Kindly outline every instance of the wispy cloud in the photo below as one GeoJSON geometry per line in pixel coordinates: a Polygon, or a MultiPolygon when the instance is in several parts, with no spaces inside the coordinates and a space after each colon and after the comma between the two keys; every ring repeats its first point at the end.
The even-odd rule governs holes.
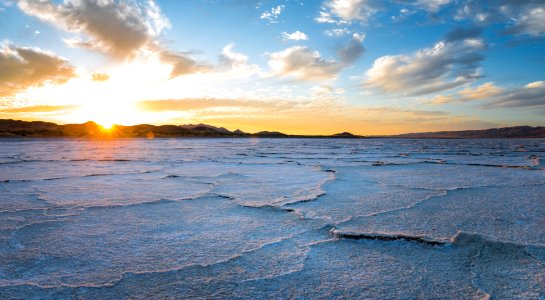
{"type": "Polygon", "coordinates": [[[298,31],[296,31],[292,33],[282,32],[282,38],[285,40],[292,40],[296,41],[303,40],[307,40],[310,38],[304,32],[298,31]]]}
{"type": "Polygon", "coordinates": [[[285,5],[279,5],[277,6],[272,8],[268,11],[263,12],[260,17],[260,19],[265,20],[269,23],[278,23],[278,19],[279,17],[282,13],[285,8],[285,5]]]}
{"type": "Polygon", "coordinates": [[[430,48],[421,49],[410,55],[389,55],[378,58],[370,69],[366,72],[367,78],[365,85],[376,88],[385,92],[401,94],[410,96],[427,94],[450,89],[469,83],[480,77],[479,63],[484,57],[479,53],[486,47],[483,40],[473,38],[454,41],[440,41],[430,48]]]}
{"type": "Polygon", "coordinates": [[[545,108],[545,81],[539,81],[530,83],[523,87],[506,90],[490,98],[490,100],[483,106],[490,107],[517,108],[531,108],[536,107],[545,108]]]}
{"type": "Polygon", "coordinates": [[[417,0],[414,4],[415,6],[420,7],[429,12],[433,12],[434,13],[440,10],[442,6],[444,6],[452,2],[451,0],[417,0]]]}
{"type": "Polygon", "coordinates": [[[398,16],[392,16],[391,19],[395,22],[399,21],[410,15],[414,14],[414,10],[422,10],[431,13],[436,13],[445,6],[452,3],[452,0],[419,0],[415,1],[397,0],[382,1],[372,0],[327,0],[323,4],[318,16],[314,20],[319,23],[327,23],[339,25],[357,23],[365,25],[369,24],[372,17],[380,12],[385,10],[386,6],[403,4],[412,6],[413,10],[405,8],[400,9],[398,16]]]}
{"type": "Polygon", "coordinates": [[[475,87],[468,87],[459,91],[455,94],[443,95],[437,95],[428,102],[434,104],[478,103],[481,108],[491,109],[510,108],[532,109],[536,108],[545,109],[545,81],[536,81],[521,87],[507,88],[502,88],[491,82],[485,83],[475,87]]]}
{"type": "Polygon", "coordinates": [[[350,1],[344,0],[331,0],[324,3],[318,17],[314,20],[319,23],[326,23],[345,24],[353,22],[367,23],[370,17],[378,11],[377,6],[374,0],[354,0],[350,1]]]}
{"type": "Polygon", "coordinates": [[[268,63],[271,68],[274,75],[281,76],[290,76],[300,80],[321,80],[334,78],[338,72],[342,69],[342,65],[334,60],[325,60],[318,51],[312,50],[304,46],[294,46],[281,51],[270,54],[270,58],[268,63]]]}
{"type": "Polygon", "coordinates": [[[348,43],[338,49],[337,54],[337,59],[324,59],[318,51],[312,50],[304,46],[296,46],[288,48],[282,51],[269,54],[269,65],[274,76],[287,76],[299,80],[307,81],[333,79],[344,68],[350,65],[360,58],[366,49],[362,45],[365,35],[355,33],[348,43]]]}
{"type": "Polygon", "coordinates": [[[28,106],[18,107],[6,108],[0,109],[0,112],[5,113],[13,114],[32,113],[43,113],[60,112],[64,112],[77,109],[78,106],[74,105],[63,105],[59,106],[47,105],[37,105],[33,106],[28,106]]]}
{"type": "Polygon", "coordinates": [[[544,2],[539,0],[504,0],[500,1],[486,0],[481,1],[465,1],[458,8],[455,18],[461,20],[474,20],[478,23],[484,24],[493,23],[501,23],[505,28],[507,33],[519,35],[524,35],[537,37],[545,35],[545,11],[544,2]]]}
{"type": "Polygon", "coordinates": [[[91,74],[91,78],[93,81],[100,82],[107,81],[109,79],[109,75],[107,73],[95,72],[91,74]]]}
{"type": "Polygon", "coordinates": [[[458,93],[464,101],[488,99],[489,98],[500,94],[504,91],[502,89],[491,82],[489,82],[478,86],[474,88],[466,88],[458,92],[458,93]]]}
{"type": "Polygon", "coordinates": [[[350,32],[352,31],[345,27],[341,28],[336,28],[324,31],[327,36],[333,36],[338,37],[352,33],[350,32]]]}

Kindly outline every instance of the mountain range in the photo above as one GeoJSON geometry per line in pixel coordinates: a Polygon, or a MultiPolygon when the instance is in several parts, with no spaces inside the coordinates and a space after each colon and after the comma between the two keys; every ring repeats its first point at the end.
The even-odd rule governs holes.
{"type": "Polygon", "coordinates": [[[0,137],[80,137],[103,138],[113,137],[118,138],[141,138],[145,137],[150,138],[159,137],[249,137],[253,136],[262,137],[287,137],[288,135],[278,132],[264,131],[250,134],[240,130],[230,131],[226,128],[203,124],[171,125],[156,125],[144,124],[129,126],[115,125],[110,129],[106,129],[100,125],[92,121],[81,124],[69,124],[61,125],[49,122],[37,121],[26,121],[6,119],[0,119],[0,137]]]}
{"type": "MultiPolygon", "coordinates": [[[[263,131],[255,133],[246,133],[238,129],[233,131],[220,127],[204,124],[166,125],[156,125],[144,124],[129,126],[115,125],[110,129],[106,129],[100,125],[91,121],[81,124],[69,124],[61,125],[49,122],[37,121],[26,121],[6,119],[0,119],[0,137],[63,137],[96,138],[155,138],[178,137],[296,137],[333,138],[366,138],[362,136],[354,135],[348,132],[344,132],[332,135],[290,135],[274,131],[263,131]]],[[[450,131],[415,133],[385,136],[367,136],[378,138],[545,138],[545,127],[518,126],[480,130],[450,131]]]]}
{"type": "Polygon", "coordinates": [[[479,130],[449,131],[415,133],[400,134],[395,137],[403,138],[434,138],[438,139],[443,138],[443,139],[456,138],[469,138],[467,139],[476,138],[545,138],[545,127],[517,126],[512,127],[508,127],[479,130]]]}

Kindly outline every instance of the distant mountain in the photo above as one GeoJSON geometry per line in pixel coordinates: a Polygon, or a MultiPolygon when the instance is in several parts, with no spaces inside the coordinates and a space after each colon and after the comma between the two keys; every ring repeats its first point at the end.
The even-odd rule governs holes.
{"type": "MultiPolygon", "coordinates": [[[[288,135],[280,132],[270,131],[263,131],[253,134],[246,133],[240,130],[230,131],[226,128],[203,124],[171,125],[157,125],[143,124],[131,126],[114,125],[111,129],[107,130],[98,124],[91,121],[81,124],[73,124],[59,125],[54,123],[35,121],[31,122],[15,120],[0,119],[0,137],[79,137],[83,138],[87,137],[92,138],[151,138],[174,137],[283,137],[307,137],[303,136],[288,135]]],[[[334,137],[332,136],[315,136],[318,137],[334,137]]]]}
{"type": "Polygon", "coordinates": [[[280,132],[272,131],[260,131],[262,132],[258,132],[254,135],[263,136],[288,136],[285,134],[280,132]]]}
{"type": "MultiPolygon", "coordinates": [[[[252,134],[239,130],[231,131],[225,128],[205,124],[171,125],[158,125],[143,124],[131,126],[114,125],[112,129],[107,130],[98,124],[91,121],[81,124],[70,124],[60,125],[48,122],[36,121],[31,122],[7,119],[0,119],[0,137],[58,137],[123,138],[202,137],[260,137],[281,138],[285,137],[300,138],[366,138],[362,136],[354,135],[348,132],[343,132],[332,135],[289,135],[275,131],[263,131],[252,134]]],[[[545,138],[545,127],[516,126],[516,127],[497,128],[482,130],[450,131],[417,133],[412,133],[388,136],[376,136],[382,138],[545,138]]]]}
{"type": "Polygon", "coordinates": [[[13,120],[0,120],[0,137],[7,136],[59,136],[63,134],[58,124],[53,123],[38,121],[29,122],[25,121],[13,120]]]}
{"type": "Polygon", "coordinates": [[[490,129],[480,130],[450,131],[433,132],[415,133],[401,134],[394,137],[411,138],[545,138],[545,127],[516,126],[514,127],[494,128],[490,129]]]}
{"type": "Polygon", "coordinates": [[[4,120],[0,119],[0,137],[91,137],[95,138],[108,137],[164,137],[187,136],[206,136],[210,133],[189,129],[175,125],[166,125],[158,126],[146,124],[131,126],[127,126],[115,125],[112,130],[106,130],[98,124],[91,121],[81,124],[74,124],[58,125],[53,123],[41,122],[31,122],[12,120],[4,120]]]}
{"type": "Polygon", "coordinates": [[[336,137],[342,137],[351,138],[358,137],[353,134],[349,132],[343,132],[341,133],[334,134],[331,136],[336,137]]]}
{"type": "Polygon", "coordinates": [[[199,124],[195,125],[191,124],[186,124],[188,125],[180,125],[180,127],[182,127],[196,131],[208,132],[213,133],[219,133],[230,134],[234,132],[232,132],[223,127],[216,127],[211,125],[203,124],[199,124]]]}
{"type": "Polygon", "coordinates": [[[28,129],[35,130],[53,130],[58,128],[58,125],[54,123],[38,121],[26,122],[28,121],[12,120],[10,119],[6,120],[0,120],[0,130],[30,130],[28,129]]]}

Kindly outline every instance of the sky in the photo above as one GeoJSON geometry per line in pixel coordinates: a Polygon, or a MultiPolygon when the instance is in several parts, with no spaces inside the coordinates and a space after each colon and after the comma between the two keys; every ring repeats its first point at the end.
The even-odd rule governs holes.
{"type": "Polygon", "coordinates": [[[191,124],[202,123],[250,132],[266,130],[297,134],[332,134],[345,131],[366,135],[448,130],[479,129],[520,125],[545,126],[545,0],[313,0],[246,1],[242,0],[186,0],[182,1],[96,0],[0,0],[0,118],[50,121],[60,123],[81,123],[91,120],[108,127],[112,124],[191,124]]]}

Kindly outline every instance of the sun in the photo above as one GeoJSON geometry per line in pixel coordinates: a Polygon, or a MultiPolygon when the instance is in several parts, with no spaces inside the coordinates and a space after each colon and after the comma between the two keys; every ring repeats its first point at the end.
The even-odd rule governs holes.
{"type": "MultiPolygon", "coordinates": [[[[106,130],[110,130],[116,124],[121,124],[126,123],[127,120],[126,117],[121,117],[125,114],[116,113],[117,109],[115,110],[110,110],[102,108],[102,109],[96,108],[98,109],[92,109],[86,108],[87,112],[86,115],[89,115],[88,119],[91,120],[100,125],[106,130]]],[[[129,125],[131,124],[126,124],[129,125]]]]}
{"type": "Polygon", "coordinates": [[[144,111],[140,110],[132,103],[121,101],[116,102],[114,101],[96,101],[96,102],[83,105],[72,115],[72,118],[80,122],[92,121],[102,126],[106,130],[111,130],[116,125],[134,125],[144,123],[149,118],[144,111]]]}
{"type": "Polygon", "coordinates": [[[81,115],[85,115],[87,120],[91,120],[100,125],[107,130],[111,129],[115,124],[119,124],[132,125],[133,121],[131,117],[126,115],[128,109],[105,107],[83,107],[81,115]]]}
{"type": "Polygon", "coordinates": [[[112,122],[100,122],[96,121],[96,123],[97,123],[101,126],[102,126],[103,129],[107,131],[111,130],[114,126],[115,124],[112,122]]]}

